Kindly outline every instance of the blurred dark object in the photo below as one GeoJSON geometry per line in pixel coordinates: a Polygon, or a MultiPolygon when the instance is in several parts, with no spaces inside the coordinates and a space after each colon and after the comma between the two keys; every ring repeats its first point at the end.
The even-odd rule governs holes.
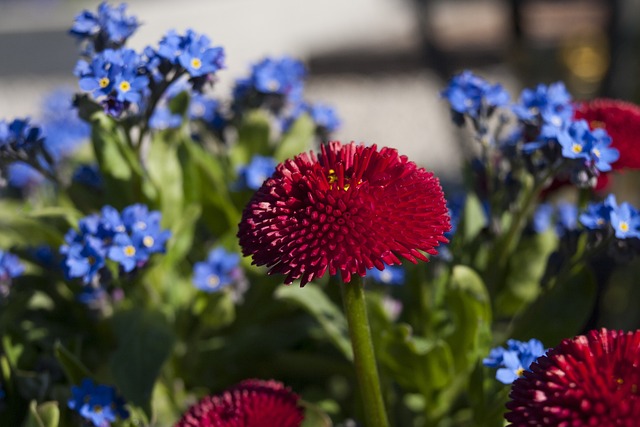
{"type": "Polygon", "coordinates": [[[475,68],[506,63],[511,64],[525,86],[564,80],[576,98],[603,96],[637,100],[640,88],[636,77],[639,71],[638,53],[640,2],[633,0],[414,0],[417,7],[427,64],[435,69],[444,79],[463,68],[475,68]]]}

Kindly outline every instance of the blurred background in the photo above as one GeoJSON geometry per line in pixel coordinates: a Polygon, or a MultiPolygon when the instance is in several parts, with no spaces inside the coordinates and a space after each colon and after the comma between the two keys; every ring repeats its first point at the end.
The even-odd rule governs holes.
{"type": "MultiPolygon", "coordinates": [[[[640,2],[636,0],[349,0],[300,1],[296,0],[130,0],[128,9],[144,23],[129,43],[136,49],[156,43],[168,29],[184,30],[189,27],[208,35],[216,45],[225,46],[228,68],[222,72],[215,91],[222,96],[229,92],[233,80],[246,74],[251,63],[268,55],[291,55],[304,60],[309,69],[308,99],[333,105],[344,122],[336,138],[397,147],[404,154],[449,180],[459,177],[460,156],[457,131],[450,123],[448,110],[438,93],[452,74],[468,67],[491,81],[503,83],[516,99],[522,87],[563,80],[576,99],[606,96],[635,101],[639,99],[639,41],[640,2]]],[[[77,47],[67,31],[75,15],[84,9],[94,10],[100,1],[60,0],[0,0],[0,117],[37,116],[42,95],[61,85],[74,90],[78,87],[72,72],[77,59],[77,47]]]]}

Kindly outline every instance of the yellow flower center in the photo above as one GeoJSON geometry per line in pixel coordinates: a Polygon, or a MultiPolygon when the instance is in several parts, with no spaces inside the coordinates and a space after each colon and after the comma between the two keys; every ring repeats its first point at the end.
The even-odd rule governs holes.
{"type": "Polygon", "coordinates": [[[126,92],[130,90],[131,88],[131,86],[129,82],[125,80],[126,81],[122,81],[119,85],[121,91],[126,92]]]}
{"type": "Polygon", "coordinates": [[[571,149],[572,149],[573,152],[577,154],[582,152],[582,146],[578,144],[573,144],[571,149]]]}
{"type": "Polygon", "coordinates": [[[599,150],[597,149],[593,149],[592,152],[597,158],[599,158],[601,154],[599,150]]]}
{"type": "Polygon", "coordinates": [[[220,279],[218,275],[212,274],[208,276],[207,281],[208,286],[214,288],[220,284],[220,279]]]}
{"type": "Polygon", "coordinates": [[[200,69],[202,65],[202,63],[200,59],[198,58],[194,58],[191,60],[191,64],[192,68],[196,69],[200,69]]]}
{"type": "Polygon", "coordinates": [[[88,261],[90,265],[94,265],[96,262],[96,261],[95,257],[91,256],[89,256],[88,259],[88,261]]]}
{"type": "Polygon", "coordinates": [[[129,257],[134,256],[136,252],[135,248],[131,245],[126,245],[123,250],[125,255],[129,257]]]}
{"type": "Polygon", "coordinates": [[[145,236],[143,239],[143,243],[145,247],[151,247],[154,243],[155,242],[153,238],[154,237],[149,236],[145,236]]]}
{"type": "Polygon", "coordinates": [[[270,80],[267,85],[267,87],[269,90],[274,92],[278,90],[280,86],[279,82],[276,80],[270,80]]]}
{"type": "Polygon", "coordinates": [[[94,405],[93,407],[93,411],[96,413],[101,413],[102,411],[102,406],[100,405],[94,405]]]}
{"type": "Polygon", "coordinates": [[[100,88],[105,88],[109,85],[110,81],[107,77],[104,77],[99,80],[99,84],[100,88]]]}
{"type": "Polygon", "coordinates": [[[624,232],[627,232],[629,229],[629,224],[625,221],[621,221],[619,225],[619,229],[624,232]]]}
{"type": "Polygon", "coordinates": [[[516,370],[516,374],[519,378],[520,377],[524,374],[525,370],[524,368],[518,368],[520,369],[516,370]]]}

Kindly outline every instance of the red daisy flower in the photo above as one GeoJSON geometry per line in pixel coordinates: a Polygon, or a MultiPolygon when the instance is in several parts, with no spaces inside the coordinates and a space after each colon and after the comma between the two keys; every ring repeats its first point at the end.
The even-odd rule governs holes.
{"type": "Polygon", "coordinates": [[[620,159],[612,164],[613,169],[640,169],[640,106],[619,100],[607,99],[597,99],[576,105],[575,118],[588,120],[591,128],[604,128],[612,138],[612,146],[620,151],[620,159]]]}
{"type": "Polygon", "coordinates": [[[415,263],[419,260],[428,261],[424,253],[437,254],[435,247],[448,240],[442,235],[451,229],[446,204],[438,179],[403,156],[399,156],[397,150],[385,147],[378,151],[376,146],[367,147],[353,143],[345,145],[335,141],[321,147],[321,154],[304,153],[279,165],[274,173],[255,194],[243,213],[238,235],[244,256],[253,255],[253,264],[270,266],[269,274],[277,273],[286,274],[285,283],[289,284],[300,277],[302,287],[312,279],[322,277],[327,269],[332,276],[340,272],[344,282],[349,282],[353,273],[365,276],[367,270],[376,267],[382,271],[386,265],[400,264],[399,255],[415,263]]]}
{"type": "Polygon", "coordinates": [[[219,395],[204,397],[201,401],[191,407],[182,417],[174,427],[299,427],[304,419],[304,411],[298,404],[299,396],[277,381],[246,380],[219,395]]]}
{"type": "Polygon", "coordinates": [[[626,333],[602,329],[592,331],[588,334],[565,340],[531,365],[530,370],[514,382],[507,407],[511,411],[504,416],[514,426],[539,426],[572,427],[592,426],[605,427],[634,427],[640,424],[640,397],[638,388],[640,384],[640,331],[626,333]]]}

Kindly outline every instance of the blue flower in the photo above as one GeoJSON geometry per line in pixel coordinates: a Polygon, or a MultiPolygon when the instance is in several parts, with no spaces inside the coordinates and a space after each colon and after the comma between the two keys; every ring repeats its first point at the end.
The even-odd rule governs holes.
{"type": "Polygon", "coordinates": [[[28,117],[23,119],[15,119],[9,123],[0,119],[0,154],[9,152],[13,153],[21,151],[28,153],[33,153],[43,149],[44,137],[41,127],[30,124],[28,117]]]}
{"type": "Polygon", "coordinates": [[[328,106],[321,104],[314,104],[306,108],[309,113],[316,126],[329,133],[336,131],[339,127],[341,123],[334,109],[328,106]]]}
{"type": "Polygon", "coordinates": [[[246,189],[257,190],[261,187],[265,180],[271,176],[275,170],[277,164],[276,160],[271,157],[267,157],[259,155],[254,155],[248,165],[241,166],[238,171],[239,180],[237,186],[242,189],[246,189]]]}
{"type": "Polygon", "coordinates": [[[301,61],[288,57],[283,57],[278,59],[266,58],[253,66],[250,80],[254,88],[259,92],[267,94],[277,94],[297,97],[301,97],[303,81],[306,73],[304,66],[301,61]]]}
{"type": "Polygon", "coordinates": [[[19,258],[17,256],[5,251],[0,250],[0,282],[8,282],[12,279],[17,277],[23,274],[25,269],[19,258]]]}
{"type": "Polygon", "coordinates": [[[8,183],[11,187],[25,189],[31,188],[43,182],[44,178],[38,171],[31,166],[23,162],[13,162],[8,167],[7,173],[8,183]]]}
{"type": "Polygon", "coordinates": [[[489,356],[482,361],[484,365],[491,368],[498,368],[496,374],[496,379],[505,384],[510,384],[523,374],[537,358],[541,356],[546,352],[540,340],[532,339],[527,342],[523,342],[515,340],[507,340],[507,348],[498,347],[491,350],[489,356]]]}
{"type": "Polygon", "coordinates": [[[614,196],[608,200],[611,205],[610,218],[610,222],[615,234],[615,237],[619,239],[636,238],[640,238],[640,215],[636,209],[631,204],[624,202],[619,205],[616,202],[614,196]]]}
{"type": "Polygon", "coordinates": [[[405,271],[403,267],[399,266],[390,266],[386,265],[383,271],[373,268],[367,272],[367,276],[372,278],[375,282],[387,285],[400,285],[404,284],[405,280],[405,271]]]}
{"type": "Polygon", "coordinates": [[[68,407],[77,412],[85,419],[89,421],[96,427],[108,427],[119,418],[122,420],[129,418],[129,412],[124,408],[125,402],[116,392],[115,388],[105,385],[95,385],[91,379],[85,378],[79,386],[71,386],[72,397],[68,401],[68,407]]]}
{"type": "Polygon", "coordinates": [[[223,68],[225,55],[223,47],[211,47],[211,42],[206,36],[198,34],[192,30],[187,30],[186,34],[182,36],[172,30],[167,33],[160,42],[157,54],[171,63],[182,66],[191,77],[199,77],[214,73],[223,68]]]}
{"type": "Polygon", "coordinates": [[[82,278],[83,283],[88,284],[92,282],[97,275],[99,271],[105,264],[105,249],[101,240],[91,236],[87,236],[80,242],[74,242],[69,245],[61,246],[60,253],[64,256],[63,265],[64,274],[67,279],[82,278]]]}
{"type": "Polygon", "coordinates": [[[594,139],[590,152],[591,158],[596,168],[597,169],[602,172],[607,172],[611,170],[611,164],[619,159],[620,155],[618,150],[610,146],[612,142],[611,138],[604,129],[599,128],[592,131],[591,133],[594,139]]]}
{"type": "Polygon", "coordinates": [[[577,120],[570,125],[568,129],[568,134],[571,138],[563,139],[559,139],[562,149],[562,154],[565,158],[574,159],[580,159],[589,160],[591,156],[590,153],[595,140],[590,131],[588,124],[585,120],[577,120]]]}
{"type": "Polygon", "coordinates": [[[614,207],[617,206],[614,195],[610,194],[605,201],[597,203],[591,203],[587,206],[586,211],[579,215],[579,222],[588,229],[594,230],[603,228],[610,223],[610,214],[614,207]]]}
{"type": "Polygon", "coordinates": [[[557,206],[557,216],[556,231],[559,236],[563,236],[566,232],[575,230],[577,228],[578,214],[578,209],[576,205],[569,203],[559,203],[557,206]]]}
{"type": "Polygon", "coordinates": [[[139,263],[142,264],[148,259],[147,255],[139,250],[134,244],[129,236],[123,233],[120,233],[115,235],[107,254],[109,259],[118,262],[125,272],[130,272],[137,267],[139,263]]]}
{"type": "Polygon", "coordinates": [[[557,128],[562,128],[572,120],[574,110],[571,101],[571,97],[562,81],[547,86],[541,83],[534,89],[524,89],[520,96],[519,103],[512,106],[512,111],[522,120],[527,121],[531,121],[537,118],[541,118],[543,124],[547,124],[557,128]]]}
{"type": "Polygon", "coordinates": [[[240,258],[238,254],[228,252],[222,248],[216,248],[209,253],[206,261],[195,263],[193,271],[193,283],[197,288],[207,292],[212,292],[217,291],[233,283],[238,280],[240,273],[240,269],[239,264],[240,258]]]}
{"type": "Polygon", "coordinates": [[[533,215],[532,226],[533,230],[537,233],[543,233],[550,227],[554,209],[553,205],[546,203],[541,203],[535,210],[533,215]]]}
{"type": "Polygon", "coordinates": [[[73,181],[86,186],[91,187],[95,189],[102,189],[103,185],[103,180],[100,172],[96,164],[91,165],[79,165],[74,171],[72,177],[73,181]]]}
{"type": "Polygon", "coordinates": [[[157,130],[163,130],[177,128],[182,124],[182,115],[172,113],[170,109],[166,106],[158,106],[149,120],[149,124],[150,128],[157,130]]]}
{"type": "Polygon", "coordinates": [[[488,109],[492,107],[497,107],[507,104],[509,100],[509,96],[502,86],[498,84],[492,85],[482,78],[474,74],[470,70],[466,70],[451,79],[448,86],[441,92],[441,96],[447,99],[450,105],[452,110],[460,114],[466,114],[476,119],[480,114],[488,114],[488,109]]]}
{"type": "Polygon", "coordinates": [[[126,16],[126,4],[120,4],[117,8],[109,6],[105,1],[99,5],[97,14],[85,10],[76,16],[74,23],[69,33],[81,40],[92,39],[97,43],[96,50],[103,50],[104,47],[112,47],[122,45],[135,31],[139,25],[136,17],[132,16],[126,16]]]}

